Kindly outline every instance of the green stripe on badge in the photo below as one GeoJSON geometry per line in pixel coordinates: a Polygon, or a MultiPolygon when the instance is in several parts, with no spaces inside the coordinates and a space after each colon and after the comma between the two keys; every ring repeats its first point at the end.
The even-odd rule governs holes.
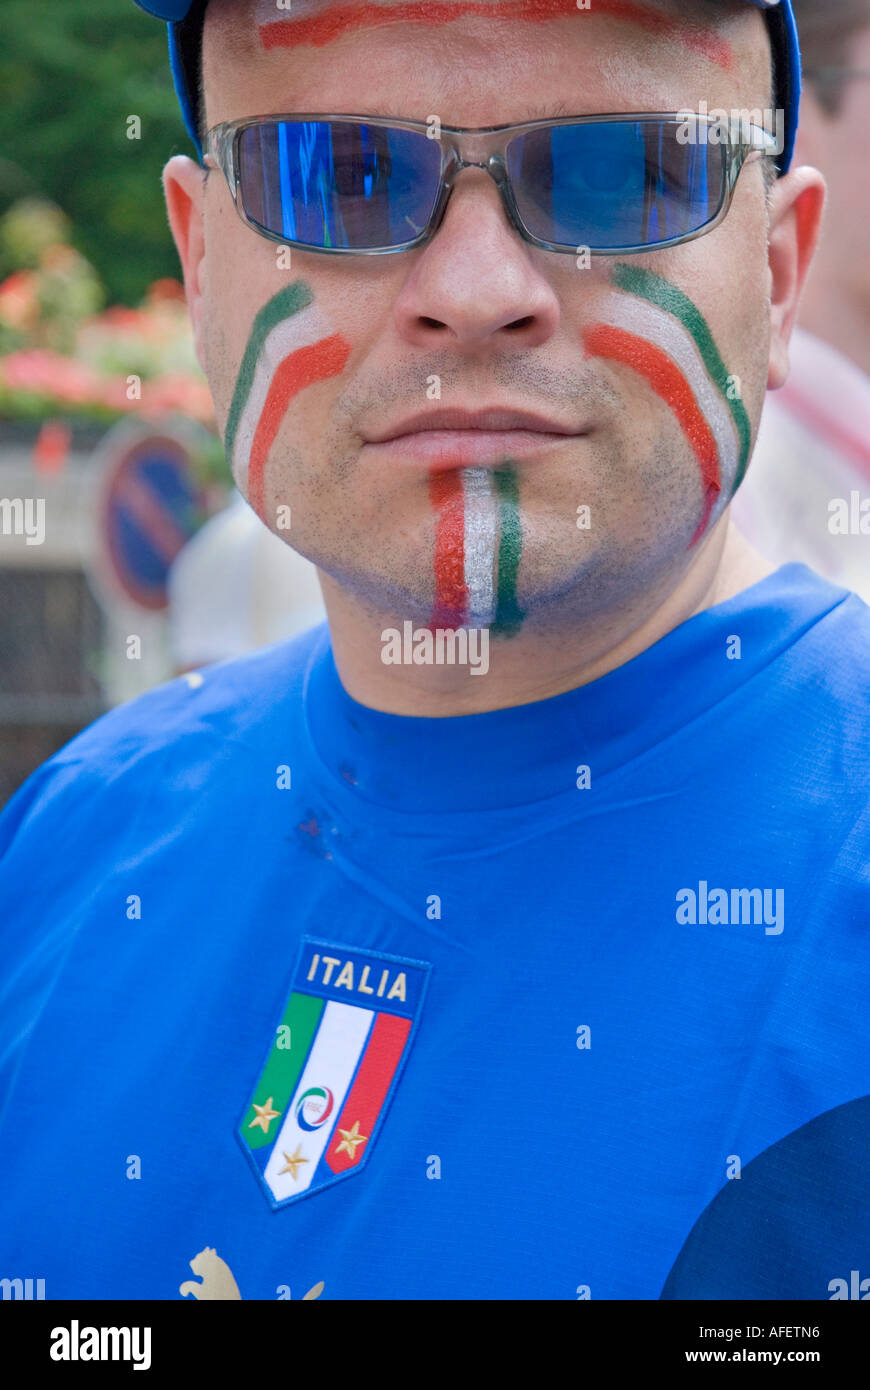
{"type": "Polygon", "coordinates": [[[319,1025],[325,1003],[323,999],[293,992],[290,997],[276,1034],[269,1056],[241,1128],[242,1137],[252,1150],[274,1142],[308,1053],[312,1039],[319,1025]],[[290,1029],[289,1038],[290,1046],[280,1045],[287,1035],[280,1031],[285,1026],[290,1029]],[[254,1105],[263,1108],[271,1101],[265,1116],[259,1117],[254,1105]],[[268,1118],[274,1110],[276,1116],[268,1118]]]}
{"type": "Polygon", "coordinates": [[[313,300],[313,293],[305,281],[299,280],[283,288],[268,301],[255,316],[239,370],[228,416],[225,434],[225,453],[231,461],[236,433],[252,384],[258,359],[264,343],[269,334],[277,324],[306,308],[313,300]]]}
{"type": "Polygon", "coordinates": [[[751,450],[751,423],[741,399],[728,395],[730,375],[722,359],[706,320],[696,304],[675,285],[663,277],[645,269],[619,263],[613,271],[613,283],[617,288],[645,299],[674,316],[692,336],[712,380],[722,395],[734,421],[741,444],[739,465],[733,487],[735,492],[745,473],[751,450]]]}

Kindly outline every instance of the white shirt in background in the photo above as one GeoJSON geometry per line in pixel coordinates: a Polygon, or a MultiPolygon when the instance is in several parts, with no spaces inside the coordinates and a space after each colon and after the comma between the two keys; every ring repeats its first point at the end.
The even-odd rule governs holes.
{"type": "Polygon", "coordinates": [[[791,342],[791,373],[784,387],[767,395],[755,450],[730,512],[734,522],[752,544],[772,563],[803,562],[831,581],[855,591],[870,604],[870,377],[840,352],[806,330],[796,329],[791,342]],[[850,517],[848,534],[840,534],[838,528],[847,512],[850,517]],[[864,501],[864,535],[856,525],[864,501]]]}
{"type": "Polygon", "coordinates": [[[169,576],[169,625],[171,649],[178,671],[240,655],[255,648],[287,638],[324,620],[325,612],[315,567],[270,531],[236,490],[229,505],[204,525],[178,555],[169,576]]]}

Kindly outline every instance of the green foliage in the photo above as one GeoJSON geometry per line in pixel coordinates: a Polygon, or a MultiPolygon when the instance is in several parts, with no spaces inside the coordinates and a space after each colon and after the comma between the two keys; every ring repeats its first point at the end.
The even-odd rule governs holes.
{"type": "Polygon", "coordinates": [[[2,0],[3,41],[0,54],[0,215],[18,198],[46,198],[57,204],[72,221],[72,242],[96,269],[111,302],[138,304],[151,281],[180,273],[168,226],[159,173],[171,153],[193,154],[175,98],[168,61],[166,25],[140,11],[131,0],[62,0],[58,3],[34,4],[34,0],[2,0]],[[128,139],[128,116],[141,119],[141,139],[128,139]]]}
{"type": "Polygon", "coordinates": [[[54,204],[38,198],[23,198],[11,206],[0,218],[0,278],[12,272],[24,269],[36,269],[47,249],[69,242],[72,236],[72,228],[69,218],[54,204]]]}

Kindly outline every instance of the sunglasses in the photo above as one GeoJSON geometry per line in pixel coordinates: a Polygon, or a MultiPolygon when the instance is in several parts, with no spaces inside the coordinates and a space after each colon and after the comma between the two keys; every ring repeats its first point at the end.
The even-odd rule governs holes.
{"type": "Polygon", "coordinates": [[[263,238],[324,254],[389,254],[425,245],[439,227],[456,175],[465,168],[482,168],[495,180],[510,222],[525,241],[549,251],[621,256],[679,244],[711,231],[727,214],[740,170],[753,152],[771,155],[778,148],[774,136],[755,125],[724,131],[712,116],[660,113],[592,116],[469,129],[399,119],[317,114],[260,117],[218,124],[205,135],[206,160],[222,170],[240,218],[263,238]]]}

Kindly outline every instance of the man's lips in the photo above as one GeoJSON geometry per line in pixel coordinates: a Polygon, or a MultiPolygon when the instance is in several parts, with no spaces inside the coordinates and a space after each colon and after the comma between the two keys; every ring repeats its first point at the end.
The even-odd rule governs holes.
{"type": "Polygon", "coordinates": [[[508,459],[526,458],[536,453],[577,440],[582,436],[522,430],[487,431],[479,430],[431,430],[398,436],[390,441],[365,443],[363,453],[377,452],[378,456],[397,462],[415,464],[434,469],[442,469],[478,466],[496,466],[508,459]]]}
{"type": "Polygon", "coordinates": [[[578,439],[588,433],[588,426],[576,427],[528,412],[494,408],[482,411],[444,410],[423,413],[364,438],[363,452],[369,454],[374,450],[378,456],[393,461],[437,469],[477,466],[496,466],[507,458],[524,458],[578,439]]]}

